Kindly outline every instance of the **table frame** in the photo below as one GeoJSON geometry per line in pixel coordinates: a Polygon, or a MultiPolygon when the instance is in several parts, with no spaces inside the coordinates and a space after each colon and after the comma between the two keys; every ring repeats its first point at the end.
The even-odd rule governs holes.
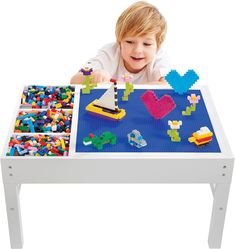
{"type": "MultiPolygon", "coordinates": [[[[10,131],[1,159],[2,173],[5,193],[11,248],[18,249],[23,247],[23,237],[19,195],[21,184],[34,183],[209,183],[211,187],[212,193],[214,198],[208,239],[209,248],[220,248],[221,244],[225,217],[234,163],[234,159],[220,122],[214,107],[209,93],[206,87],[201,86],[196,88],[201,90],[222,153],[101,153],[75,153],[76,126],[76,122],[73,122],[71,140],[70,144],[71,150],[68,157],[6,157],[7,145],[11,133],[10,131]]],[[[74,107],[74,112],[73,121],[77,119],[78,112],[74,107]]],[[[76,86],[76,91],[77,97],[80,88],[76,86]]],[[[75,100],[75,106],[78,104],[78,96],[75,100]]],[[[13,120],[11,132],[13,130],[15,120],[13,120]]],[[[158,86],[150,86],[154,89],[158,89],[158,86]]]]}

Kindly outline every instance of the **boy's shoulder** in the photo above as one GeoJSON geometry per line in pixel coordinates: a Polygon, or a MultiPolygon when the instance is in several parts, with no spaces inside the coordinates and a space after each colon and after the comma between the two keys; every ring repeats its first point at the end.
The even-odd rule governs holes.
{"type": "Polygon", "coordinates": [[[161,47],[160,47],[158,51],[155,53],[154,60],[152,61],[157,62],[160,60],[163,60],[168,59],[168,55],[165,49],[161,47]]]}
{"type": "Polygon", "coordinates": [[[161,56],[165,54],[165,50],[164,47],[161,46],[156,53],[156,56],[161,56]]]}

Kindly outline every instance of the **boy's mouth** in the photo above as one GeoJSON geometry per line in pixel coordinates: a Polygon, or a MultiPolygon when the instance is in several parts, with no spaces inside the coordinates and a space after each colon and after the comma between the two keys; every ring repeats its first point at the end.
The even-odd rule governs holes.
{"type": "Polygon", "coordinates": [[[131,56],[131,59],[135,61],[140,61],[144,59],[143,57],[137,57],[131,56]]]}

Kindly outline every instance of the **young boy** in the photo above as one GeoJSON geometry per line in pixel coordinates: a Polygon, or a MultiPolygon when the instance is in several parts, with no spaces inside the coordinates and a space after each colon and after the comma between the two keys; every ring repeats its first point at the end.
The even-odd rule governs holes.
{"type": "MultiPolygon", "coordinates": [[[[93,69],[92,75],[94,83],[105,82],[109,81],[111,77],[118,80],[126,73],[133,75],[133,83],[164,83],[164,77],[167,73],[169,69],[168,61],[165,54],[161,48],[161,46],[165,38],[167,26],[166,22],[164,18],[155,6],[144,1],[140,1],[133,4],[124,11],[119,18],[116,24],[116,43],[109,44],[100,49],[96,57],[89,60],[93,69]]],[[[71,84],[78,84],[84,82],[84,77],[83,72],[80,71],[72,77],[71,84]]]]}

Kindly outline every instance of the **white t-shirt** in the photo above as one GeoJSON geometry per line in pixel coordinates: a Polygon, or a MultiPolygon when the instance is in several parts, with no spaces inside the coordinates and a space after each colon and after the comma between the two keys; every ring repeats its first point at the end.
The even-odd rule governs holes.
{"type": "Polygon", "coordinates": [[[169,61],[165,52],[161,48],[156,53],[152,62],[147,65],[144,69],[139,72],[135,74],[133,73],[129,73],[125,67],[123,61],[120,51],[120,45],[117,43],[112,43],[106,45],[100,49],[95,57],[89,60],[93,69],[102,69],[110,73],[111,77],[117,80],[121,80],[122,75],[126,73],[132,74],[133,78],[132,83],[143,83],[152,82],[156,81],[167,74],[170,70],[169,61]]]}

